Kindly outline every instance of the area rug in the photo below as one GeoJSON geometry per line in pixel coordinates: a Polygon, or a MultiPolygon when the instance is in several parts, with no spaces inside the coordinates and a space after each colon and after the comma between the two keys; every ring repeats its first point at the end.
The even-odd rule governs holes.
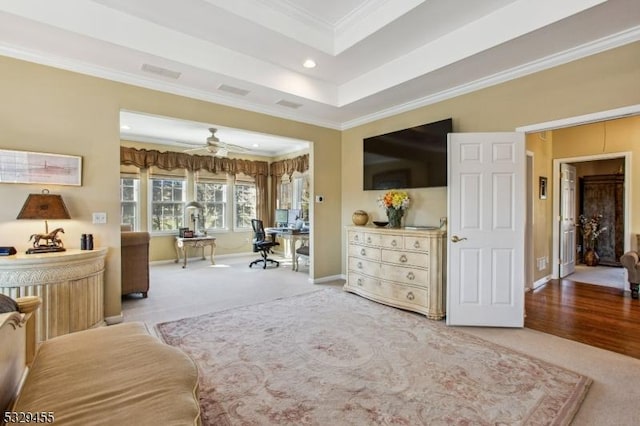
{"type": "Polygon", "coordinates": [[[385,306],[337,289],[325,289],[301,295],[186,319],[158,324],[156,328],[164,341],[185,351],[197,362],[200,372],[200,400],[204,425],[568,425],[579,407],[591,383],[589,378],[546,362],[475,337],[420,315],[385,306]]]}

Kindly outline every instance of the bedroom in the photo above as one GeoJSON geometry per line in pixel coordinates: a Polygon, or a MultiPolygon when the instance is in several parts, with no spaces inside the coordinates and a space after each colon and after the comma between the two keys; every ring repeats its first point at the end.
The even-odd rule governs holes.
{"type": "MultiPolygon", "coordinates": [[[[314,231],[323,238],[314,240],[314,252],[324,254],[313,259],[314,267],[313,280],[342,276],[345,270],[343,248],[345,244],[343,226],[350,223],[352,211],[368,206],[375,206],[375,195],[362,192],[357,161],[362,138],[452,115],[457,119],[457,131],[512,131],[518,127],[574,116],[640,104],[637,87],[640,44],[635,42],[510,81],[343,130],[339,130],[172,94],[89,76],[3,56],[0,61],[3,77],[0,86],[5,100],[0,107],[3,131],[0,140],[3,148],[42,152],[57,152],[84,156],[84,185],[77,188],[60,187],[54,189],[63,195],[74,218],[65,228],[72,246],[81,233],[92,232],[100,244],[110,248],[107,260],[105,299],[105,316],[117,321],[122,311],[119,290],[119,221],[110,220],[106,225],[91,225],[91,211],[106,212],[109,218],[119,218],[119,111],[125,109],[202,122],[215,122],[225,126],[313,141],[314,193],[325,195],[325,202],[315,208],[314,231]]],[[[33,223],[14,220],[19,207],[33,188],[23,185],[2,185],[2,197],[6,207],[0,214],[0,230],[3,236],[3,245],[13,245],[23,251],[27,245],[26,237],[32,232],[33,223]]],[[[411,221],[436,224],[446,210],[446,196],[442,190],[415,190],[411,221]]],[[[633,165],[632,181],[637,183],[640,167],[633,165]]],[[[630,232],[637,233],[639,224],[632,220],[630,232]]],[[[632,211],[637,211],[640,201],[634,197],[632,211]]]]}

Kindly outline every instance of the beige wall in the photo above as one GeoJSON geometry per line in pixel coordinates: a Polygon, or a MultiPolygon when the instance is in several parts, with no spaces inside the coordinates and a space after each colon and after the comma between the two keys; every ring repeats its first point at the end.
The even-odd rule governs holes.
{"type": "Polygon", "coordinates": [[[526,143],[527,150],[533,154],[532,202],[533,212],[532,228],[533,248],[534,282],[551,275],[552,243],[552,213],[553,209],[552,158],[553,132],[544,132],[527,134],[526,143]],[[547,199],[541,199],[539,195],[539,177],[547,177],[547,199]],[[546,267],[538,270],[536,259],[544,258],[548,261],[546,267]]]}
{"type": "MultiPolygon", "coordinates": [[[[640,42],[629,45],[495,86],[343,131],[342,140],[342,225],[351,224],[351,213],[359,208],[380,217],[384,214],[376,204],[376,198],[385,191],[362,191],[362,139],[367,137],[452,117],[454,132],[482,132],[513,131],[518,127],[627,106],[640,104],[640,91],[637,86],[640,79],[640,42]]],[[[438,224],[438,218],[446,215],[446,188],[414,189],[408,191],[414,202],[407,214],[407,223],[430,225],[438,224]]],[[[635,171],[634,182],[638,180],[640,156],[635,156],[633,166],[635,171]]],[[[640,232],[640,220],[632,222],[632,232],[640,232]]],[[[613,143],[604,147],[609,150],[620,149],[619,145],[613,143]]],[[[640,200],[634,200],[633,212],[640,208],[640,200]]],[[[549,250],[548,246],[539,242],[541,252],[549,250]]],[[[581,144],[580,151],[584,153],[585,149],[581,144]]]]}
{"type": "MultiPolygon", "coordinates": [[[[105,310],[106,316],[117,316],[121,313],[120,290],[119,166],[119,111],[123,109],[273,134],[310,141],[314,193],[325,195],[325,203],[314,205],[312,242],[313,264],[312,277],[316,279],[340,274],[341,255],[338,245],[341,233],[340,220],[340,132],[297,122],[100,79],[0,56],[2,102],[0,106],[0,144],[2,148],[77,155],[82,156],[84,164],[83,183],[81,187],[46,186],[53,192],[62,194],[73,219],[64,223],[66,247],[79,248],[80,233],[94,233],[97,245],[109,247],[106,273],[105,310]],[[95,211],[108,213],[108,225],[91,225],[91,213],[95,211]]],[[[4,206],[0,211],[0,233],[3,245],[11,245],[22,251],[27,250],[29,234],[43,231],[44,223],[14,220],[28,193],[41,191],[42,185],[0,184],[0,195],[4,206]]]]}

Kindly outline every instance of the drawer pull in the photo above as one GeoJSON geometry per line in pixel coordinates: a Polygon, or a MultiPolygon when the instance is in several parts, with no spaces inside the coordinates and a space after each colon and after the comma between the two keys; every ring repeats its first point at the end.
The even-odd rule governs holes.
{"type": "Polygon", "coordinates": [[[406,275],[407,279],[408,279],[412,281],[415,279],[415,274],[412,272],[410,272],[406,275]]]}
{"type": "Polygon", "coordinates": [[[360,252],[361,255],[364,256],[366,255],[366,251],[363,247],[360,252]]]}
{"type": "Polygon", "coordinates": [[[360,269],[364,268],[363,267],[363,266],[362,262],[358,262],[357,264],[357,268],[360,269]]]}
{"type": "Polygon", "coordinates": [[[404,263],[406,263],[408,260],[406,256],[406,254],[405,256],[404,254],[400,256],[399,261],[399,262],[404,263]]]}
{"type": "Polygon", "coordinates": [[[414,296],[413,292],[408,292],[406,296],[407,299],[411,301],[413,301],[415,298],[415,294],[414,296]]]}
{"type": "Polygon", "coordinates": [[[368,237],[367,239],[367,243],[370,244],[372,243],[371,237],[368,237]]]}
{"type": "Polygon", "coordinates": [[[363,286],[363,282],[362,278],[358,278],[357,283],[358,286],[363,286]]]}
{"type": "Polygon", "coordinates": [[[357,233],[355,236],[354,234],[353,240],[357,242],[358,240],[359,242],[359,236],[357,233]]]}
{"type": "Polygon", "coordinates": [[[420,243],[417,239],[414,243],[413,247],[417,249],[420,248],[420,243]]]}
{"type": "Polygon", "coordinates": [[[397,244],[396,240],[392,240],[391,245],[392,247],[396,247],[397,245],[397,244]]]}

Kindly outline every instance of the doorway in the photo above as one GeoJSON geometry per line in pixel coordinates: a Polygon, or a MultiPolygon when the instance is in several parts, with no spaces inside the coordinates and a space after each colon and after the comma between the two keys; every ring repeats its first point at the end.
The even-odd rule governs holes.
{"type": "MultiPolygon", "coordinates": [[[[595,268],[585,267],[583,259],[585,250],[582,237],[578,236],[574,249],[576,264],[576,269],[566,276],[562,276],[563,269],[554,264],[553,277],[566,279],[599,285],[607,285],[622,289],[627,288],[625,270],[619,267],[619,256],[630,249],[629,224],[630,217],[629,186],[624,183],[630,181],[630,153],[614,153],[568,158],[554,159],[554,186],[561,182],[562,170],[566,164],[576,169],[575,189],[576,199],[576,219],[582,214],[587,220],[595,215],[603,214],[602,226],[608,229],[599,236],[602,251],[606,254],[601,265],[595,268]]],[[[565,202],[562,198],[565,191],[554,191],[554,217],[558,217],[565,202]]],[[[563,233],[558,231],[553,234],[554,256],[560,252],[564,242],[563,233]]]]}

